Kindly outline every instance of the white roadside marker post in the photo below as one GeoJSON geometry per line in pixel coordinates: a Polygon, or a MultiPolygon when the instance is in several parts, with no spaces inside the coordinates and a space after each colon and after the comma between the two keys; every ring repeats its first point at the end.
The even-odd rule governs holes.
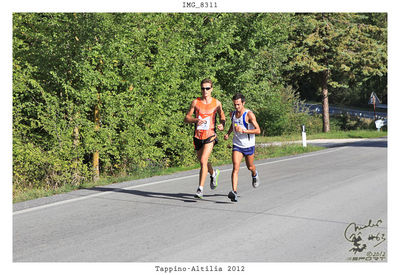
{"type": "Polygon", "coordinates": [[[302,141],[303,147],[307,147],[306,134],[305,125],[302,125],[302,141]]]}

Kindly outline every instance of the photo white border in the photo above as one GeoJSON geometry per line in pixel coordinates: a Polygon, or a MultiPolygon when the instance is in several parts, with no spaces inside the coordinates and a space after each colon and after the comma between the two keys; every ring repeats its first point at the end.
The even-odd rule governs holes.
{"type": "MultiPolygon", "coordinates": [[[[1,170],[2,182],[1,215],[3,222],[1,238],[2,245],[0,254],[2,270],[12,274],[54,274],[55,272],[65,274],[79,274],[89,272],[93,274],[136,274],[163,274],[155,271],[154,265],[162,263],[89,263],[85,264],[69,263],[12,263],[12,123],[12,12],[19,12],[388,12],[388,18],[389,71],[388,78],[388,115],[389,119],[388,144],[388,262],[380,264],[338,263],[244,263],[248,268],[247,274],[295,274],[299,272],[306,272],[312,274],[393,274],[395,270],[400,270],[398,262],[399,254],[399,224],[398,217],[399,201],[397,197],[399,193],[399,170],[397,162],[399,150],[398,120],[400,87],[395,78],[399,75],[399,33],[394,26],[400,26],[399,18],[400,14],[395,5],[395,1],[318,1],[314,0],[306,1],[283,0],[279,1],[258,1],[252,0],[240,1],[218,0],[209,2],[217,2],[218,8],[198,11],[183,8],[182,1],[169,0],[123,1],[118,0],[112,1],[78,1],[74,0],[63,3],[52,1],[17,1],[5,4],[1,12],[2,61],[1,68],[2,72],[1,113],[2,145],[1,170]]],[[[164,263],[170,266],[175,263],[164,263]]],[[[217,274],[233,274],[223,272],[217,274]]],[[[206,274],[215,274],[214,271],[206,274]]],[[[203,274],[199,272],[194,274],[203,274]]]]}

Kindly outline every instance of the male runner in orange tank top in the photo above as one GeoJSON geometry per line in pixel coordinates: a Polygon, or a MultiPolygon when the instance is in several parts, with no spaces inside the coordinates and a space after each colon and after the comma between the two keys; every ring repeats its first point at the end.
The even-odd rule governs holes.
{"type": "Polygon", "coordinates": [[[201,83],[201,88],[202,96],[192,101],[190,108],[185,117],[184,122],[189,123],[195,123],[195,128],[194,137],[193,137],[195,149],[197,152],[197,157],[201,165],[199,176],[199,185],[195,197],[198,198],[203,198],[203,189],[206,177],[208,172],[210,175],[210,185],[211,189],[215,189],[218,184],[218,178],[220,171],[217,169],[214,170],[211,164],[208,160],[214,145],[218,143],[218,141],[215,129],[216,123],[216,116],[218,113],[220,124],[216,126],[218,130],[223,131],[226,119],[223,111],[221,102],[216,99],[211,97],[211,95],[213,88],[213,82],[209,79],[204,79],[201,83]],[[192,117],[194,113],[196,117],[192,117]]]}

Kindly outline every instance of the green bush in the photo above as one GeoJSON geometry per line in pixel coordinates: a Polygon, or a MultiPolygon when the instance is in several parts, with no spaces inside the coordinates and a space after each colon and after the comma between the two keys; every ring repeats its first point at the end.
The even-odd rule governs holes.
{"type": "MultiPolygon", "coordinates": [[[[101,176],[132,175],[145,171],[168,167],[192,165],[197,162],[192,142],[193,126],[185,124],[183,120],[192,100],[201,95],[199,85],[203,78],[212,78],[215,84],[213,96],[222,102],[227,116],[232,109],[232,95],[238,92],[245,93],[248,107],[255,112],[265,135],[276,135],[295,130],[298,126],[296,121],[307,121],[304,116],[295,113],[294,107],[298,99],[293,90],[284,87],[281,72],[289,54],[289,49],[286,44],[289,30],[291,14],[222,13],[200,14],[176,13],[13,13],[13,175],[15,188],[55,188],[65,185],[78,185],[93,178],[93,152],[99,152],[101,176]],[[94,109],[99,110],[100,123],[99,129],[95,130],[94,109]]],[[[220,144],[216,146],[211,158],[213,162],[230,157],[231,152],[223,138],[223,133],[219,133],[220,144]]]]}
{"type": "Polygon", "coordinates": [[[339,115],[331,116],[330,119],[331,129],[334,130],[343,130],[341,131],[357,130],[376,129],[374,120],[373,119],[369,119],[358,117],[351,116],[347,114],[343,114],[339,115]]]}
{"type": "Polygon", "coordinates": [[[320,115],[309,115],[306,113],[302,113],[296,112],[294,113],[289,114],[289,122],[286,129],[284,133],[285,135],[289,135],[299,133],[302,131],[302,126],[303,124],[306,128],[306,132],[309,134],[321,133],[323,127],[322,120],[322,116],[320,115]]]}
{"type": "Polygon", "coordinates": [[[311,116],[306,113],[299,111],[298,107],[301,103],[298,94],[290,87],[278,89],[274,92],[269,93],[266,101],[264,105],[259,107],[257,113],[256,111],[257,118],[264,135],[268,136],[287,135],[293,134],[301,132],[302,125],[306,126],[308,132],[312,133],[320,132],[322,129],[322,121],[321,117],[315,116],[311,116]]]}
{"type": "Polygon", "coordinates": [[[61,150],[44,151],[31,143],[24,143],[18,138],[14,137],[13,150],[13,177],[14,187],[19,189],[30,188],[36,188],[53,189],[65,185],[77,186],[89,179],[91,174],[88,170],[87,166],[77,159],[69,159],[64,157],[71,155],[61,150]]]}

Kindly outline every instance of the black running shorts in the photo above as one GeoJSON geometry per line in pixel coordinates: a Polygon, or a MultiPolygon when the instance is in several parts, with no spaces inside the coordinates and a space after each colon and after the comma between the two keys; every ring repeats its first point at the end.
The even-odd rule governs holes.
{"type": "Polygon", "coordinates": [[[200,150],[203,146],[205,144],[209,143],[214,142],[214,145],[218,144],[218,139],[215,135],[203,140],[193,137],[193,143],[196,151],[200,150]],[[213,140],[211,139],[215,137],[215,139],[213,140]]]}

